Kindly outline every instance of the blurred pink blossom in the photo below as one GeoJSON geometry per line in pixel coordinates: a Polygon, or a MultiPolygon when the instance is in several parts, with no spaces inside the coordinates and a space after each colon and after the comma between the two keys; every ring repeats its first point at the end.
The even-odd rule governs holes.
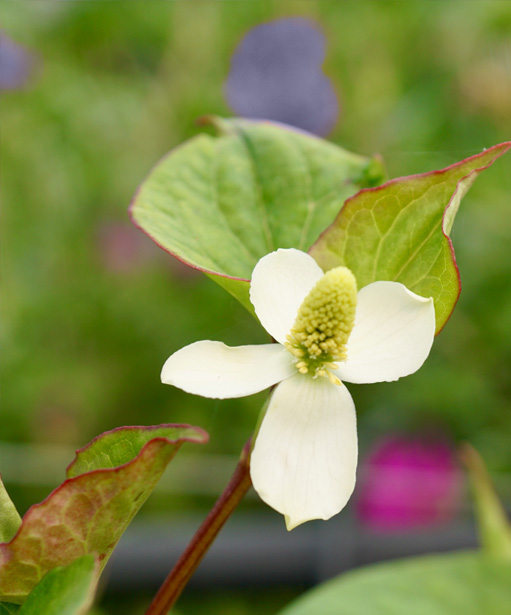
{"type": "Polygon", "coordinates": [[[356,506],[357,515],[364,524],[374,531],[387,532],[422,528],[446,522],[456,514],[460,506],[462,490],[462,474],[456,462],[454,452],[444,439],[422,439],[418,437],[392,436],[377,444],[369,454],[362,475],[359,480],[358,495],[356,506]]]}
{"type": "Polygon", "coordinates": [[[100,258],[103,265],[106,269],[113,273],[121,274],[131,272],[152,258],[155,252],[152,245],[143,234],[129,224],[118,222],[103,223],[99,229],[98,238],[98,245],[100,258]]]}
{"type": "Polygon", "coordinates": [[[99,227],[97,235],[97,246],[99,258],[102,266],[111,273],[118,275],[126,275],[137,271],[151,263],[161,263],[167,266],[173,277],[181,281],[187,281],[201,278],[201,272],[183,263],[176,258],[171,258],[160,250],[146,235],[130,224],[118,221],[102,222],[99,227]]]}

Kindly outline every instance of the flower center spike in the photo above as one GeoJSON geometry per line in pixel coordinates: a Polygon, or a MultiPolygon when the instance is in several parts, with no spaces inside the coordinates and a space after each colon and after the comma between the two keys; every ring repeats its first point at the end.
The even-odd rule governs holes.
{"type": "Polygon", "coordinates": [[[297,358],[296,367],[300,373],[309,374],[314,378],[320,376],[327,377],[336,384],[340,384],[340,380],[330,371],[338,368],[334,361],[346,360],[346,345],[354,324],[357,298],[357,290],[356,281],[351,271],[345,267],[338,267],[326,272],[309,293],[300,307],[294,324],[287,338],[286,348],[297,358]]]}

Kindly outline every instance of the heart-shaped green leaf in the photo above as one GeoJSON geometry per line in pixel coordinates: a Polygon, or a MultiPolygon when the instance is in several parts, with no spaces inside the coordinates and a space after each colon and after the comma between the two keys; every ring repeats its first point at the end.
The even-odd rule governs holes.
{"type": "Polygon", "coordinates": [[[42,502],[31,507],[24,517],[16,536],[8,543],[0,544],[0,597],[7,602],[21,603],[47,572],[58,566],[68,565],[81,556],[93,553],[99,558],[101,570],[128,524],[152,491],[167,465],[184,441],[203,443],[207,440],[207,434],[199,428],[182,425],[163,425],[154,427],[123,427],[104,433],[78,452],[75,461],[68,467],[68,479],[42,502]]]}
{"type": "Polygon", "coordinates": [[[347,201],[334,222],[310,249],[311,254],[324,270],[343,265],[349,267],[355,275],[360,288],[376,280],[388,280],[401,282],[414,292],[425,297],[434,297],[437,333],[442,329],[451,314],[460,292],[459,275],[449,234],[461,200],[481,171],[487,168],[511,147],[511,141],[493,147],[479,154],[439,171],[395,179],[376,188],[364,189],[347,201]]]}
{"type": "Polygon", "coordinates": [[[222,133],[217,137],[201,134],[177,148],[159,162],[139,188],[130,210],[133,221],[164,249],[188,264],[211,274],[229,279],[228,283],[217,280],[251,310],[248,298],[248,283],[254,266],[262,256],[280,247],[292,247],[307,250],[320,233],[333,221],[344,201],[362,187],[376,185],[384,180],[380,161],[353,154],[311,135],[273,123],[212,119],[222,133]]]}
{"type": "Polygon", "coordinates": [[[48,572],[33,590],[19,611],[19,615],[85,615],[93,602],[97,580],[98,560],[92,555],[86,555],[77,559],[67,566],[58,567],[48,572]]]}
{"type": "Polygon", "coordinates": [[[487,558],[478,553],[461,553],[452,555],[429,556],[376,565],[345,574],[323,584],[304,595],[280,612],[279,615],[358,615],[365,614],[394,615],[508,615],[511,602],[511,565],[487,558]]]}

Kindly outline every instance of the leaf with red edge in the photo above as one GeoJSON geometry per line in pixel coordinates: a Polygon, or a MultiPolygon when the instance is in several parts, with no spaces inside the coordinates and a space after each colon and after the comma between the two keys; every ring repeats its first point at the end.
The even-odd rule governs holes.
{"type": "Polygon", "coordinates": [[[400,282],[419,295],[434,298],[437,334],[442,328],[451,314],[460,292],[460,279],[449,234],[461,200],[481,171],[487,168],[511,147],[511,142],[500,144],[442,170],[392,180],[376,188],[363,189],[346,202],[335,220],[308,251],[324,270],[343,265],[349,267],[355,274],[359,288],[378,280],[387,280],[400,282]]]}
{"type": "Polygon", "coordinates": [[[0,545],[0,598],[8,602],[21,603],[47,572],[58,566],[66,566],[81,556],[91,553],[98,557],[102,569],[120,537],[136,513],[154,488],[166,467],[184,441],[203,443],[209,438],[202,429],[185,425],[161,425],[152,427],[122,427],[102,434],[77,453],[75,461],[68,468],[68,479],[48,496],[42,503],[32,506],[24,516],[21,527],[11,541],[0,545]]]}
{"type": "Polygon", "coordinates": [[[259,259],[273,250],[292,247],[307,250],[326,226],[332,222],[346,198],[354,194],[362,187],[378,185],[384,180],[381,161],[377,158],[370,159],[354,154],[305,132],[266,121],[209,118],[221,134],[215,137],[204,134],[195,137],[172,151],[157,164],[138,189],[130,208],[131,219],[161,247],[192,267],[202,270],[239,300],[249,311],[253,311],[248,294],[248,281],[259,259]]]}

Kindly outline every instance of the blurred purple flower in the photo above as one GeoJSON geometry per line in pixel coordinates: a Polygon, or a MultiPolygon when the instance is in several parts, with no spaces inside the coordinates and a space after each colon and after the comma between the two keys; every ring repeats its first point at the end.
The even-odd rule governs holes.
{"type": "Polygon", "coordinates": [[[297,127],[312,133],[324,136],[330,132],[336,123],[339,111],[337,96],[330,81],[321,70],[325,54],[325,38],[313,22],[302,18],[285,18],[254,27],[244,37],[235,51],[231,63],[231,69],[225,84],[225,92],[228,103],[235,113],[243,117],[272,120],[297,127]]]}
{"type": "Polygon", "coordinates": [[[379,443],[372,451],[366,461],[365,475],[361,477],[356,508],[360,520],[372,530],[383,532],[406,530],[431,526],[447,521],[455,515],[460,506],[462,489],[462,475],[457,464],[452,450],[446,442],[440,439],[430,440],[393,436],[379,443]]]}
{"type": "Polygon", "coordinates": [[[33,57],[25,48],[13,41],[0,31],[0,90],[9,90],[22,88],[26,83],[29,78],[33,68],[33,57]]]}

